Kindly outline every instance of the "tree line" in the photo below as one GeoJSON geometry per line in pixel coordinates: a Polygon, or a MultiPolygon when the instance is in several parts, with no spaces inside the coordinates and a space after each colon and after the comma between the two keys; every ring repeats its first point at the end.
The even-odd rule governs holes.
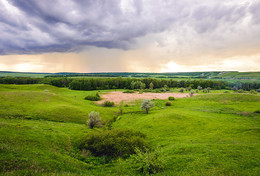
{"type": "Polygon", "coordinates": [[[184,87],[182,88],[190,87],[193,89],[197,89],[198,86],[205,88],[209,87],[216,90],[221,89],[230,89],[234,87],[245,90],[258,89],[260,88],[260,83],[256,82],[248,83],[243,82],[229,83],[225,81],[217,80],[219,81],[213,80],[205,80],[201,79],[193,80],[184,80],[178,81],[170,79],[166,80],[167,79],[143,78],[124,78],[120,77],[112,78],[77,78],[57,77],[59,78],[53,77],[40,78],[20,77],[13,77],[7,76],[9,77],[0,77],[0,84],[47,84],[52,85],[58,87],[67,87],[73,90],[94,90],[117,89],[142,89],[151,88],[155,89],[158,88],[162,88],[166,86],[170,88],[179,88],[184,87]]]}

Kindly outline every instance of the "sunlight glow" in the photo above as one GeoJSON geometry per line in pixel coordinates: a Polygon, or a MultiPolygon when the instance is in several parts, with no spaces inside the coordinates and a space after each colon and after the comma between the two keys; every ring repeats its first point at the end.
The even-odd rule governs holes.
{"type": "Polygon", "coordinates": [[[23,64],[18,64],[14,65],[14,70],[20,71],[21,72],[25,72],[29,70],[33,72],[37,72],[42,70],[43,69],[43,65],[39,65],[28,63],[21,63],[23,64]]]}
{"type": "Polygon", "coordinates": [[[175,62],[171,61],[169,63],[162,67],[161,72],[178,72],[185,71],[185,67],[177,64],[175,62]]]}

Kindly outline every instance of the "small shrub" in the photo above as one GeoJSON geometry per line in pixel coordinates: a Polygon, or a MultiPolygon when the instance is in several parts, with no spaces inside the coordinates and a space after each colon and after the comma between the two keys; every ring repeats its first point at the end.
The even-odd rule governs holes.
{"type": "Polygon", "coordinates": [[[160,89],[155,89],[150,91],[153,93],[160,93],[161,92],[160,89]]]}
{"type": "Polygon", "coordinates": [[[85,100],[96,101],[102,100],[101,99],[101,98],[99,94],[97,93],[94,95],[89,95],[85,97],[85,100]]]}
{"type": "Polygon", "coordinates": [[[184,89],[182,88],[179,90],[182,94],[184,91],[184,89]]]}
{"type": "Polygon", "coordinates": [[[239,89],[238,91],[237,89],[237,93],[244,93],[244,90],[243,89],[239,89]]]}
{"type": "Polygon", "coordinates": [[[260,110],[256,110],[255,112],[254,110],[254,113],[258,113],[259,115],[260,111],[260,110]]]}
{"type": "Polygon", "coordinates": [[[145,109],[146,113],[148,114],[148,113],[150,109],[151,108],[155,105],[154,104],[151,100],[143,100],[141,107],[141,109],[145,109]]]}
{"type": "Polygon", "coordinates": [[[140,89],[145,89],[146,88],[146,84],[144,83],[140,83],[140,89]]]}
{"type": "Polygon", "coordinates": [[[257,89],[256,92],[260,92],[260,89],[257,89]]]}
{"type": "Polygon", "coordinates": [[[149,84],[149,88],[152,90],[154,86],[152,82],[149,84]]]}
{"type": "Polygon", "coordinates": [[[135,151],[136,154],[135,155],[131,155],[130,159],[131,163],[131,166],[135,168],[136,170],[144,175],[150,174],[154,174],[163,171],[165,163],[160,157],[159,159],[160,155],[159,150],[156,150],[156,152],[152,152],[148,150],[144,151],[139,149],[140,148],[136,148],[135,151]]]}
{"type": "Polygon", "coordinates": [[[105,101],[103,104],[104,107],[111,107],[115,105],[115,103],[111,101],[105,101]]]}
{"type": "Polygon", "coordinates": [[[194,91],[190,91],[189,96],[192,97],[194,95],[194,91]]]}
{"type": "Polygon", "coordinates": [[[197,87],[198,90],[202,90],[203,88],[200,86],[197,87]]]}
{"type": "Polygon", "coordinates": [[[196,93],[200,92],[198,91],[200,90],[196,89],[196,93]]]}
{"type": "Polygon", "coordinates": [[[203,93],[208,93],[209,92],[208,89],[204,88],[206,89],[203,89],[203,93]]]}
{"type": "Polygon", "coordinates": [[[93,129],[93,128],[101,123],[101,120],[99,116],[99,113],[94,111],[92,111],[88,114],[89,118],[87,122],[87,126],[91,129],[93,129]]]}
{"type": "Polygon", "coordinates": [[[148,146],[144,139],[145,139],[145,135],[140,132],[137,132],[132,130],[128,130],[110,129],[112,130],[93,131],[91,132],[85,137],[80,141],[79,148],[82,150],[88,150],[92,152],[95,156],[106,156],[114,158],[115,157],[126,157],[132,154],[135,154],[135,148],[139,148],[141,151],[145,150],[148,146]]]}
{"type": "Polygon", "coordinates": [[[258,93],[254,90],[250,90],[250,94],[256,94],[258,93]]]}
{"type": "Polygon", "coordinates": [[[232,89],[233,91],[237,91],[238,89],[238,88],[234,86],[232,89]]]}
{"type": "Polygon", "coordinates": [[[169,99],[167,100],[175,100],[175,98],[171,96],[167,98],[169,99]]]}
{"type": "Polygon", "coordinates": [[[229,93],[229,91],[224,91],[224,93],[229,93]]]}
{"type": "Polygon", "coordinates": [[[161,87],[160,92],[166,92],[166,89],[162,88],[161,87]]]}
{"type": "Polygon", "coordinates": [[[171,106],[173,104],[169,101],[168,100],[165,104],[165,106],[171,106]]]}
{"type": "Polygon", "coordinates": [[[164,90],[166,91],[170,91],[169,87],[166,85],[164,85],[164,90]]]}
{"type": "Polygon", "coordinates": [[[151,90],[149,89],[144,89],[143,92],[151,92],[151,90]]]}
{"type": "Polygon", "coordinates": [[[133,90],[125,90],[127,91],[123,91],[123,93],[135,93],[135,91],[133,90]]]}

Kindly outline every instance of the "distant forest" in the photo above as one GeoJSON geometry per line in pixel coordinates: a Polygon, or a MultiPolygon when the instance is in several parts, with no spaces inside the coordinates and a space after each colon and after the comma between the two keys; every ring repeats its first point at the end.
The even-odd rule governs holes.
{"type": "Polygon", "coordinates": [[[179,88],[184,87],[182,88],[190,87],[193,89],[197,89],[198,86],[205,88],[209,88],[217,90],[220,89],[230,89],[235,87],[238,89],[249,90],[260,89],[260,82],[232,82],[232,83],[221,80],[188,79],[184,80],[163,79],[153,78],[125,78],[121,77],[111,78],[86,78],[54,77],[36,78],[26,77],[12,77],[8,76],[6,77],[0,77],[0,84],[47,84],[59,87],[67,87],[74,90],[94,90],[117,89],[138,89],[142,88],[146,89],[150,88],[152,82],[152,86],[154,89],[159,88],[167,87],[172,88],[179,88]]]}

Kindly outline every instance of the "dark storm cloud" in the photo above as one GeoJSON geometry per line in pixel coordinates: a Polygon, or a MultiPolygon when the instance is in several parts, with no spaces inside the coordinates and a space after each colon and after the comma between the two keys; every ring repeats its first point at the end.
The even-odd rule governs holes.
{"type": "Polygon", "coordinates": [[[229,23],[230,25],[235,24],[239,21],[243,19],[247,12],[246,8],[245,7],[247,6],[239,6],[235,4],[229,6],[220,4],[217,4],[213,6],[202,5],[195,9],[192,15],[192,20],[193,18],[194,23],[191,23],[194,27],[195,30],[200,33],[211,32],[218,28],[219,26],[223,26],[229,23]]]}
{"type": "Polygon", "coordinates": [[[227,24],[231,25],[237,23],[248,14],[252,14],[255,22],[259,22],[259,3],[255,3],[251,4],[247,3],[242,4],[237,1],[224,1],[231,4],[225,4],[218,1],[204,1],[184,0],[186,1],[160,0],[151,1],[145,0],[108,0],[42,0],[3,0],[0,3],[0,31],[1,35],[0,42],[0,54],[29,54],[51,52],[64,52],[81,50],[85,46],[94,46],[108,48],[129,49],[135,46],[135,39],[153,33],[158,33],[176,28],[180,28],[185,25],[193,29],[198,33],[205,33],[215,31],[219,26],[227,24]]]}

